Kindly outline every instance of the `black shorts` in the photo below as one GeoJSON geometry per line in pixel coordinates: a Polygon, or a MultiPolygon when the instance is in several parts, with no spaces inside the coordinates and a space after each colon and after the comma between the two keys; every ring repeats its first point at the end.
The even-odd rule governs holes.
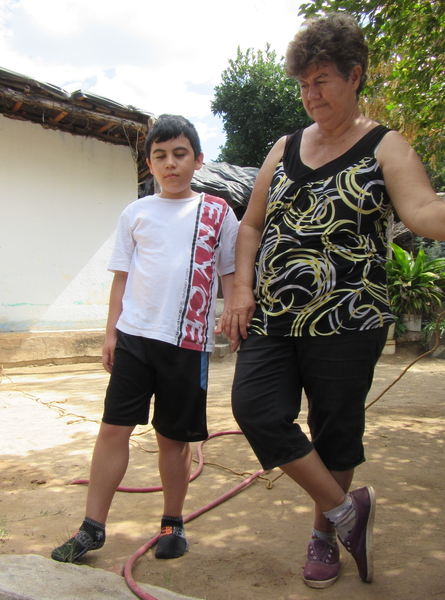
{"type": "Polygon", "coordinates": [[[333,471],[348,471],[365,461],[362,439],[365,425],[365,401],[371,386],[375,367],[386,341],[388,327],[378,329],[324,337],[281,337],[250,335],[242,342],[238,355],[232,397],[233,412],[237,421],[265,470],[279,466],[305,456],[315,447],[327,468],[333,471]],[[308,423],[311,433],[311,442],[295,421],[300,413],[302,389],[308,398],[308,423]]]}
{"type": "Polygon", "coordinates": [[[105,399],[103,422],[114,425],[129,426],[148,423],[150,402],[154,394],[154,409],[152,425],[162,436],[179,441],[199,441],[207,439],[206,411],[209,353],[181,348],[165,342],[126,334],[119,331],[115,352],[114,363],[105,399]]]}

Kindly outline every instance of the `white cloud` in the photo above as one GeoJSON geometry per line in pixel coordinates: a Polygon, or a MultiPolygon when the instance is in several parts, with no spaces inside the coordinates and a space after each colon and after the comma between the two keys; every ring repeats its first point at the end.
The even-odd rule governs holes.
{"type": "Polygon", "coordinates": [[[197,130],[200,137],[201,142],[205,142],[210,139],[216,137],[218,133],[218,127],[212,127],[205,123],[200,121],[195,121],[194,124],[197,130]]]}
{"type": "Polygon", "coordinates": [[[262,50],[268,41],[278,55],[282,55],[301,22],[298,13],[300,0],[227,0],[223,3],[210,0],[197,0],[192,4],[177,0],[166,3],[151,3],[134,0],[112,3],[107,0],[0,0],[0,66],[64,88],[70,91],[81,88],[125,104],[129,104],[157,114],[167,112],[183,114],[199,126],[203,141],[213,140],[211,159],[216,157],[216,147],[224,143],[220,121],[212,117],[210,106],[213,90],[230,58],[235,58],[238,44],[243,51],[250,47],[262,50]]]}

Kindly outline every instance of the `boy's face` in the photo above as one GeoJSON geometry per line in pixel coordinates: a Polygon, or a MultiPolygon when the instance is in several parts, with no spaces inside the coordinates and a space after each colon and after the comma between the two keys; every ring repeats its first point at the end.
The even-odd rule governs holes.
{"type": "Polygon", "coordinates": [[[192,147],[187,137],[182,134],[178,137],[159,143],[153,142],[150,152],[150,157],[147,161],[150,171],[155,177],[162,189],[160,196],[164,198],[175,199],[181,199],[188,198],[196,194],[191,189],[190,183],[195,170],[200,169],[203,163],[203,154],[201,153],[196,160],[192,147]]]}

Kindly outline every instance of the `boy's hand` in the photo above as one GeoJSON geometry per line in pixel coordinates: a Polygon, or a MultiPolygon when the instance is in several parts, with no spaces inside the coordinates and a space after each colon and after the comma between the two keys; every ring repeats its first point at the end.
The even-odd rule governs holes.
{"type": "Polygon", "coordinates": [[[231,342],[231,352],[235,352],[239,345],[241,338],[246,339],[248,335],[248,330],[255,308],[255,302],[252,289],[248,287],[239,287],[234,289],[232,297],[227,307],[225,307],[215,332],[217,334],[224,331],[231,342]]]}
{"type": "Polygon", "coordinates": [[[114,362],[114,356],[115,348],[117,341],[117,332],[114,334],[109,334],[106,336],[102,351],[102,363],[104,368],[107,372],[111,374],[112,369],[114,362]]]}
{"type": "Polygon", "coordinates": [[[225,308],[223,313],[219,319],[218,324],[215,329],[215,335],[220,335],[223,331],[229,339],[230,345],[230,350],[233,354],[237,350],[240,341],[239,334],[237,335],[236,339],[231,339],[227,334],[226,329],[228,320],[227,313],[227,308],[225,308]]]}

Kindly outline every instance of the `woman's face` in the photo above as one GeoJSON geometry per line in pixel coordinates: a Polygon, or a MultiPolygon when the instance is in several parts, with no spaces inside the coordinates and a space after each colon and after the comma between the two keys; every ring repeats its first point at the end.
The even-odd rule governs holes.
{"type": "Polygon", "coordinates": [[[356,111],[357,99],[356,91],[360,82],[362,68],[358,65],[354,67],[347,81],[338,73],[333,63],[329,63],[317,63],[309,66],[302,76],[298,79],[300,86],[302,99],[304,107],[309,116],[318,124],[329,128],[333,127],[347,115],[356,111]]]}

